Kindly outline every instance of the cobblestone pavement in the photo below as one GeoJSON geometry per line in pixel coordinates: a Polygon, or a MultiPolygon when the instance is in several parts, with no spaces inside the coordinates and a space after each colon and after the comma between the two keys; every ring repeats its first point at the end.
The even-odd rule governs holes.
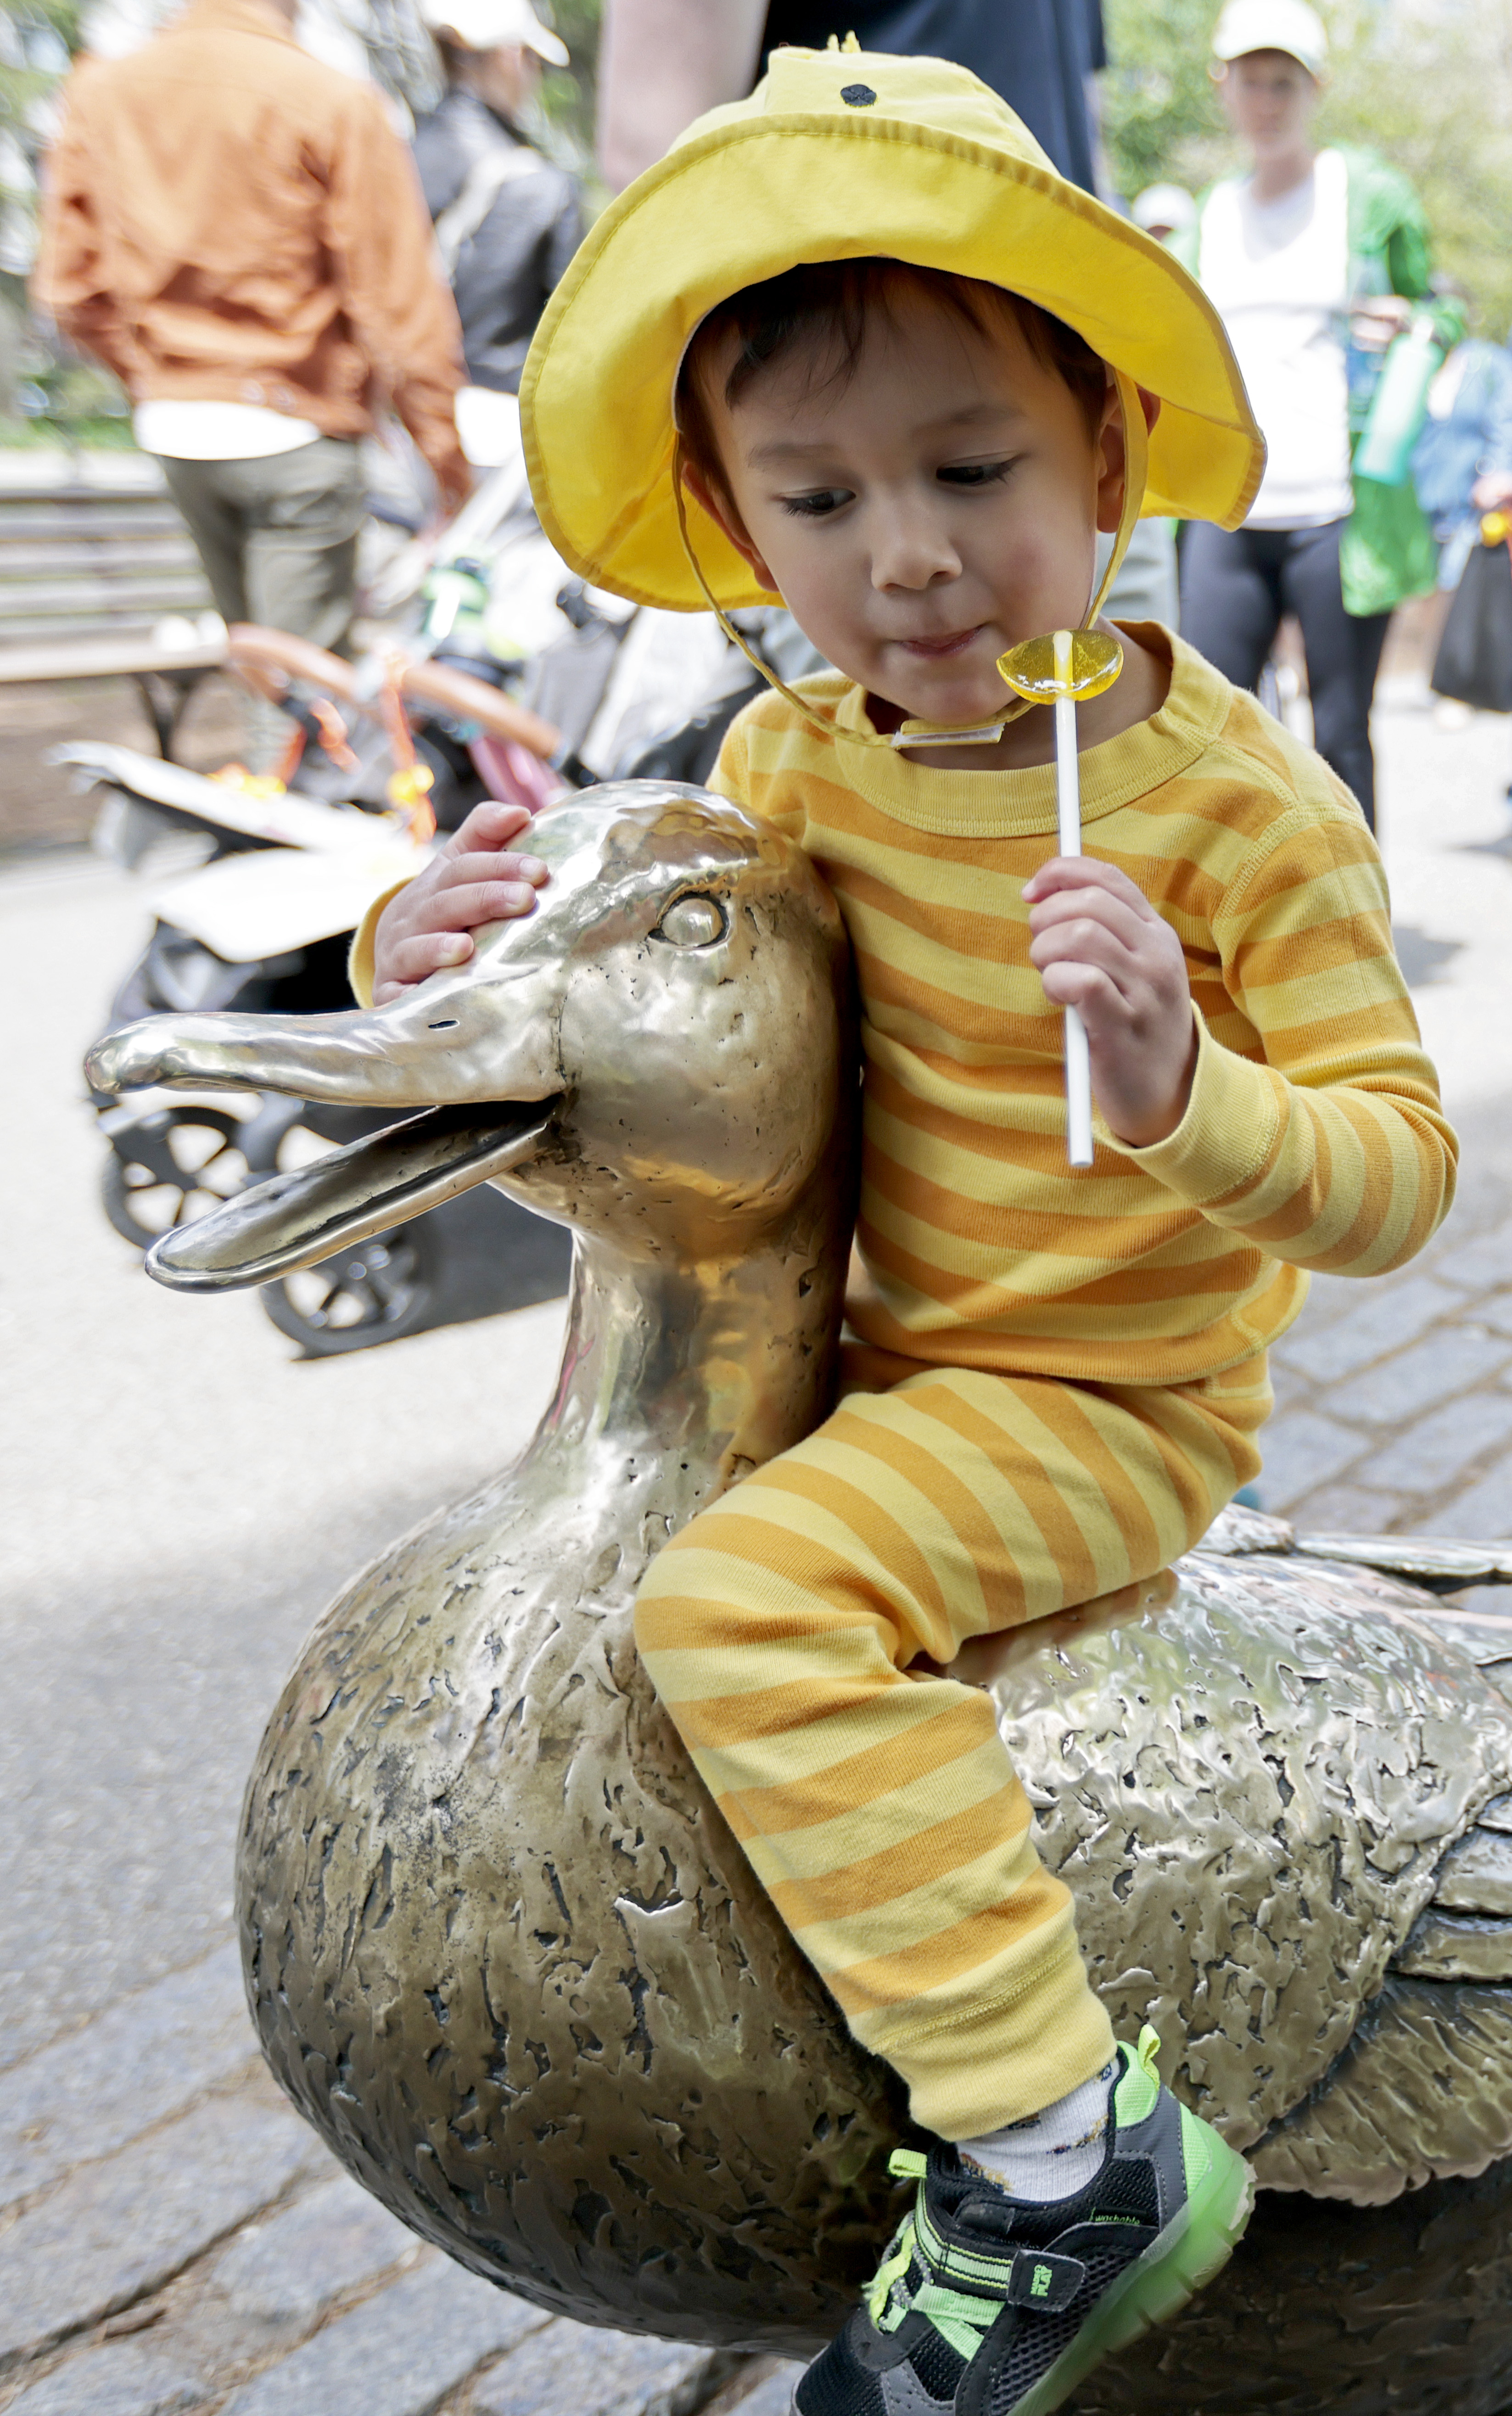
{"type": "Polygon", "coordinates": [[[93,2024],[0,2076],[0,2400],[10,2416],[154,2416],[215,2408],[228,2416],[689,2416],[693,2409],[785,2416],[789,2371],[777,2363],[595,2331],[544,2316],[428,2249],[334,2166],[325,2147],[282,2101],[256,2060],[234,1948],[129,1997],[93,2024]]]}
{"type": "Polygon", "coordinates": [[[1263,1435],[1262,1502],[1308,1533],[1425,1533],[1480,1539],[1512,1536],[1512,1107],[1498,1102],[1462,1119],[1463,1171],[1457,1207],[1435,1242],[1409,1268],[1368,1283],[1316,1276],[1304,1315],[1271,1357],[1278,1411],[1263,1435]]]}
{"type": "MultiPolygon", "coordinates": [[[[0,1830],[0,2416],[784,2416],[793,2369],[552,2321],[428,2250],[338,2170],[258,2064],[227,1927],[228,1862],[241,1774],[296,1640],[340,1576],[412,1518],[518,1446],[549,1383],[560,1326],[554,1307],[404,1343],[364,1359],[293,1367],[249,1302],[176,1302],[131,1276],[91,1198],[97,1150],[71,1073],[95,1008],[48,986],[53,966],[86,967],[95,992],[125,959],[137,913],[101,876],[79,868],[0,890],[0,1025],[27,1036],[15,1065],[32,1176],[13,1195],[5,1300],[9,1364],[30,1373],[26,1418],[0,1449],[0,1533],[27,1535],[0,1618],[12,1684],[0,1691],[0,1749],[14,1816],[0,1830]]],[[[1500,850],[1505,729],[1482,721],[1437,754],[1428,716],[1393,716],[1385,793],[1400,800],[1396,882],[1423,1015],[1466,1139],[1462,1193],[1445,1234],[1410,1269],[1365,1286],[1323,1279],[1274,1360],[1278,1404],[1260,1493],[1303,1530],[1512,1535],[1512,1022],[1498,1001],[1512,868],[1500,850]],[[1431,771],[1435,797],[1406,809],[1431,771]]]]}
{"type": "Polygon", "coordinates": [[[325,2147],[282,2101],[256,2060],[234,1948],[129,1997],[93,2024],[0,2076],[0,2400],[10,2416],[171,2416],[171,2411],[218,2408],[227,2416],[689,2416],[693,2409],[785,2416],[789,2371],[771,2360],[737,2359],[552,2320],[428,2249],[334,2166],[325,2147]]]}

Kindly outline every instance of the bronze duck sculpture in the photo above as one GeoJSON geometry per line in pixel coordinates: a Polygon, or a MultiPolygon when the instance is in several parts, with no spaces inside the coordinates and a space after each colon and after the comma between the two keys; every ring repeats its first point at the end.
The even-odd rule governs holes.
{"type": "MultiPolygon", "coordinates": [[[[95,1083],[248,1086],[425,1113],[242,1198],[158,1246],[152,1272],[191,1291],[265,1279],[484,1179],[575,1230],[574,1281],[558,1392],[520,1463],[410,1533],[354,1581],[318,1623],[271,1719],[247,1796],[237,1890],[249,1997],[269,2063],[346,2165],[399,2215],[476,2271],[576,2318],[721,2345],[805,2354],[837,2325],[892,2219],[886,2156],[907,2119],[893,2076],[853,2044],[692,1773],[638,1665],[629,1621],[649,1557],[697,1507],[813,1426],[831,1399],[854,1184],[857,1095],[848,952],[833,900],[802,853],[728,803],[669,785],[624,782],[548,810],[531,837],[553,875],[532,916],[480,935],[476,958],[380,1010],[318,1019],[174,1016],[113,1034],[90,1063],[95,1083]]],[[[1173,1573],[973,1650],[1042,1822],[1044,1851],[1077,1891],[1088,1960],[1123,2031],[1168,2020],[1168,2076],[1252,2156],[1266,2189],[1244,2255],[1180,2323],[1102,2371],[1077,2403],[1089,2411],[1257,2409],[1494,2415],[1512,2380],[1512,1707],[1495,1684],[1500,1624],[1448,1618],[1393,1565],[1442,1586],[1512,1573],[1512,1555],[1474,1548],[1314,1544],[1235,1511],[1173,1573]]]]}

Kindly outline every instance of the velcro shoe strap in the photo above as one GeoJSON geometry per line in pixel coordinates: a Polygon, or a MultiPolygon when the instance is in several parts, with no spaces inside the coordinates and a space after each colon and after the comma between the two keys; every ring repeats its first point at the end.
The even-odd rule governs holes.
{"type": "Polygon", "coordinates": [[[1069,2304],[1085,2281],[1086,2268],[1081,2260],[1046,2251],[1021,2250],[1014,2258],[1006,2296],[1008,2303],[1049,2311],[1059,2311],[1069,2304]]]}

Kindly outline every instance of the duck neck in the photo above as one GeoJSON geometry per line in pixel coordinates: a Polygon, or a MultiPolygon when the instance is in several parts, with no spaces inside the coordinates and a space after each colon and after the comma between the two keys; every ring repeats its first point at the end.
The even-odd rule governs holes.
{"type": "Polygon", "coordinates": [[[528,1457],[552,1461],[554,1481],[580,1501],[605,1486],[606,1509],[629,1482],[641,1513],[656,1508],[675,1527],[699,1505],[807,1434],[826,1414],[832,1401],[848,1238],[832,1215],[790,1216],[781,1231],[728,1258],[676,1261],[627,1254],[599,1237],[577,1234],[566,1342],[557,1390],[528,1457]]]}

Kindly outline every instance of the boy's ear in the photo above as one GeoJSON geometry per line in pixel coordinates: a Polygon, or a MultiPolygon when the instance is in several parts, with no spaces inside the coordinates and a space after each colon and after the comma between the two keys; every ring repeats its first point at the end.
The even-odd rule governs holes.
{"type": "Polygon", "coordinates": [[[683,482],[699,506],[712,518],[752,570],[759,583],[773,595],[780,593],[776,581],[722,490],[714,485],[694,462],[683,461],[683,482]]]}
{"type": "MultiPolygon", "coordinates": [[[[1126,451],[1117,389],[1111,376],[1097,447],[1099,459],[1096,523],[1099,532],[1111,534],[1118,528],[1123,509],[1126,451]]],[[[1161,410],[1161,398],[1142,387],[1136,387],[1148,432],[1154,429],[1161,410]]]]}

